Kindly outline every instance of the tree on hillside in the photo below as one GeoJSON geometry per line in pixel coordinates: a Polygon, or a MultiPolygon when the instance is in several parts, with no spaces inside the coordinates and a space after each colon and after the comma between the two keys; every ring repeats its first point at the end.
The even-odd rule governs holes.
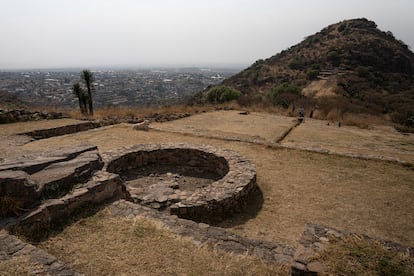
{"type": "Polygon", "coordinates": [[[93,102],[92,98],[93,80],[93,73],[89,70],[83,70],[81,76],[84,81],[87,88],[88,95],[88,99],[89,115],[93,115],[93,102]]]}
{"type": "Polygon", "coordinates": [[[79,102],[79,106],[82,114],[85,115],[87,112],[87,106],[86,108],[87,101],[87,97],[84,92],[79,83],[75,83],[72,87],[73,92],[77,97],[79,102]]]}

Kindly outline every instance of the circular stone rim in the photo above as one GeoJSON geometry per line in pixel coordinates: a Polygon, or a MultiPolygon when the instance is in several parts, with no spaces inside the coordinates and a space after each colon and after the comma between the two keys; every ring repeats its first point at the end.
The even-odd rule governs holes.
{"type": "Polygon", "coordinates": [[[107,171],[108,166],[113,162],[125,155],[142,152],[151,152],[159,150],[180,149],[191,149],[206,152],[225,159],[228,166],[228,172],[223,177],[207,186],[202,188],[198,188],[184,200],[174,204],[169,207],[170,213],[179,217],[190,219],[201,222],[215,222],[223,219],[235,212],[239,211],[246,205],[246,201],[251,191],[257,188],[256,177],[256,167],[252,162],[234,151],[206,145],[201,145],[185,143],[168,143],[164,144],[137,144],[109,151],[102,154],[102,158],[105,164],[102,170],[107,171]]]}

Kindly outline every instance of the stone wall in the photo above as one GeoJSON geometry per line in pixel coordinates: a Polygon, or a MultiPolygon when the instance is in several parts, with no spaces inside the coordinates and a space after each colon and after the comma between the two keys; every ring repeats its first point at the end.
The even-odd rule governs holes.
{"type": "Polygon", "coordinates": [[[89,182],[82,187],[75,190],[60,198],[47,200],[43,201],[39,207],[21,217],[10,226],[15,231],[30,236],[36,235],[40,232],[45,231],[58,222],[63,219],[65,220],[71,217],[74,213],[78,212],[87,207],[94,207],[99,206],[108,201],[117,199],[122,197],[125,192],[123,188],[122,183],[118,175],[100,171],[97,171],[89,182]]]}
{"type": "Polygon", "coordinates": [[[26,135],[36,140],[49,138],[52,137],[65,135],[69,134],[88,130],[101,127],[107,125],[108,125],[108,123],[102,122],[86,122],[82,123],[53,128],[36,130],[28,132],[23,133],[19,133],[19,135],[26,135]]]}
{"type": "Polygon", "coordinates": [[[25,110],[1,110],[0,108],[0,124],[9,123],[23,122],[28,121],[35,121],[49,119],[55,119],[68,118],[68,116],[63,114],[64,113],[52,112],[47,113],[43,112],[36,112],[38,111],[33,112],[25,110]]]}
{"type": "Polygon", "coordinates": [[[174,164],[186,166],[191,166],[195,168],[202,168],[208,171],[213,171],[223,176],[222,178],[205,187],[197,189],[193,192],[185,194],[178,194],[178,198],[174,198],[177,202],[169,207],[170,213],[179,217],[201,222],[205,222],[210,223],[220,221],[235,212],[241,211],[246,203],[247,199],[253,190],[257,188],[256,179],[256,170],[254,164],[232,151],[206,146],[187,144],[162,144],[160,145],[137,145],[108,152],[102,155],[105,162],[104,170],[111,172],[117,173],[153,163],[167,164],[169,165],[174,164]]]}

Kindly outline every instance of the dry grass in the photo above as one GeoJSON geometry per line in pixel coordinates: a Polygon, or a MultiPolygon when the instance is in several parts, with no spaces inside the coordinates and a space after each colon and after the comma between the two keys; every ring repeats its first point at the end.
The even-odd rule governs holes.
{"type": "Polygon", "coordinates": [[[365,154],[380,157],[396,158],[408,162],[414,163],[414,134],[403,135],[395,131],[393,128],[385,126],[374,126],[369,130],[362,129],[355,127],[338,127],[332,124],[328,125],[326,121],[315,120],[309,119],[305,119],[304,123],[294,129],[284,141],[283,145],[311,148],[327,149],[334,152],[341,153],[365,154]]]}
{"type": "MultiPolygon", "coordinates": [[[[256,238],[284,242],[294,245],[308,222],[341,228],[407,244],[414,245],[414,225],[410,222],[414,220],[414,206],[411,201],[414,196],[414,171],[396,164],[347,158],[286,149],[271,149],[263,146],[240,142],[234,142],[155,131],[134,131],[130,125],[118,125],[110,127],[38,141],[25,145],[24,148],[33,150],[38,149],[49,150],[66,145],[72,145],[73,141],[86,142],[97,145],[102,152],[128,145],[143,143],[187,142],[217,146],[234,150],[249,158],[256,164],[259,184],[265,199],[260,210],[253,209],[249,212],[228,220],[222,226],[228,227],[239,234],[256,238]]],[[[208,125],[209,119],[206,115],[204,125],[208,125]]]]}
{"type": "Polygon", "coordinates": [[[154,123],[150,126],[156,129],[181,133],[187,133],[212,137],[239,139],[246,141],[252,140],[264,143],[270,143],[274,142],[296,123],[296,120],[289,117],[253,112],[248,115],[241,115],[239,111],[218,111],[213,113],[195,115],[190,117],[168,123],[154,123]]]}
{"type": "Polygon", "coordinates": [[[345,238],[332,240],[328,247],[315,259],[325,264],[329,269],[331,273],[335,273],[335,275],[391,275],[408,276],[414,274],[414,259],[407,254],[394,252],[387,250],[384,246],[377,242],[362,239],[352,236],[350,236],[345,238]]]}
{"type": "Polygon", "coordinates": [[[35,264],[30,261],[30,257],[28,256],[17,256],[19,257],[14,257],[10,259],[0,261],[0,276],[21,275],[33,275],[37,273],[39,274],[37,275],[46,275],[45,268],[45,267],[39,264],[35,264]]]}
{"type": "Polygon", "coordinates": [[[386,125],[390,124],[385,119],[380,117],[381,116],[376,116],[368,114],[361,114],[345,113],[339,120],[345,125],[351,126],[355,126],[363,129],[367,129],[374,126],[375,125],[386,125]]]}
{"type": "MultiPolygon", "coordinates": [[[[211,145],[235,150],[253,161],[257,166],[258,183],[263,194],[263,202],[253,200],[245,213],[228,219],[220,225],[244,236],[294,245],[307,223],[315,223],[367,234],[373,237],[395,241],[410,246],[414,246],[414,205],[412,204],[414,196],[414,170],[388,162],[363,160],[288,149],[273,149],[262,145],[193,136],[191,128],[185,129],[190,124],[196,129],[215,129],[211,124],[216,113],[207,113],[193,121],[189,118],[156,125],[174,130],[182,130],[183,134],[159,131],[134,131],[130,125],[122,124],[59,137],[36,141],[25,145],[17,150],[46,151],[76,143],[86,142],[97,145],[101,152],[134,144],[182,142],[211,145]]],[[[356,128],[326,126],[324,122],[306,120],[304,124],[295,130],[287,138],[287,143],[347,151],[374,153],[408,159],[413,157],[413,136],[391,132],[389,128],[377,127],[373,130],[363,130],[356,128]]],[[[274,119],[269,119],[269,123],[265,124],[267,116],[259,120],[255,113],[252,117],[230,113],[219,112],[221,116],[215,119],[225,129],[216,130],[237,135],[252,137],[257,136],[265,138],[272,134],[269,128],[274,119]]],[[[92,261],[86,262],[89,253],[109,263],[117,256],[91,246],[95,251],[82,251],[73,259],[93,265],[92,261]]],[[[168,261],[159,267],[167,272],[175,268],[174,264],[168,261]]],[[[180,257],[186,261],[193,261],[192,254],[183,253],[180,257]]],[[[74,252],[66,253],[66,244],[59,253],[69,258],[74,252]]],[[[80,237],[81,244],[87,249],[85,237],[80,237]]],[[[105,231],[98,233],[99,227],[94,227],[99,235],[106,235],[105,231]]],[[[74,225],[83,231],[81,225],[84,221],[74,225]]],[[[118,227],[119,221],[112,223],[113,227],[118,227]]],[[[129,258],[118,262],[126,264],[129,258]]],[[[129,245],[128,238],[122,245],[129,245]]],[[[226,263],[227,254],[221,262],[226,263]]],[[[151,243],[147,243],[146,247],[151,247],[151,243]]],[[[79,238],[73,236],[72,241],[79,238]]],[[[83,236],[92,236],[92,233],[83,236]]]]}
{"type": "MultiPolygon", "coordinates": [[[[149,117],[155,114],[183,113],[188,113],[193,114],[201,112],[211,111],[220,108],[224,108],[226,105],[220,106],[198,106],[176,105],[166,106],[144,107],[115,107],[101,108],[94,110],[94,115],[92,119],[98,119],[98,120],[110,118],[140,118],[149,117]]],[[[79,119],[86,118],[80,112],[79,110],[67,110],[63,112],[69,115],[73,118],[79,119]]]]}
{"type": "Polygon", "coordinates": [[[271,266],[251,257],[239,256],[217,252],[204,246],[197,246],[191,240],[173,237],[169,232],[158,228],[152,221],[140,219],[134,221],[112,217],[107,210],[103,210],[91,217],[83,219],[68,227],[63,232],[38,245],[43,249],[67,263],[71,264],[77,270],[88,275],[288,275],[289,267],[271,266]]]}

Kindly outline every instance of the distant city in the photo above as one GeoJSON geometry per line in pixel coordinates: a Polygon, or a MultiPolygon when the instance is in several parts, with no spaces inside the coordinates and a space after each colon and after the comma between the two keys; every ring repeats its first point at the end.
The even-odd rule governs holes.
{"type": "MultiPolygon", "coordinates": [[[[240,69],[222,69],[182,68],[176,69],[168,68],[166,69],[112,70],[92,70],[94,77],[94,103],[96,107],[119,106],[150,106],[180,103],[210,85],[218,84],[224,79],[238,72],[240,69]]],[[[44,106],[53,106],[67,108],[73,108],[78,106],[77,99],[72,90],[72,85],[80,80],[80,70],[28,70],[26,71],[0,71],[0,91],[6,91],[12,93],[22,100],[33,105],[44,106]]]]}

